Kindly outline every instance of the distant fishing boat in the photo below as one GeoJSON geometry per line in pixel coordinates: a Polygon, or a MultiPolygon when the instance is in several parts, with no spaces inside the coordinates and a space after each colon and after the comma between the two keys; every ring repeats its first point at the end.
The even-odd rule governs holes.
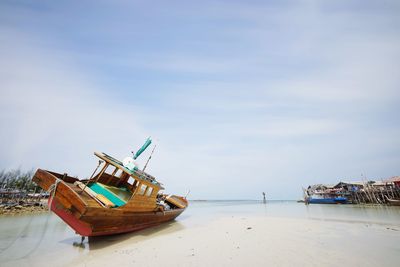
{"type": "Polygon", "coordinates": [[[340,196],[332,197],[323,197],[313,196],[306,199],[307,204],[308,203],[311,204],[348,204],[348,201],[346,197],[338,197],[340,196]]]}
{"type": "MultiPolygon", "coordinates": [[[[140,170],[130,161],[120,161],[104,153],[93,153],[100,159],[99,164],[90,179],[82,180],[67,175],[45,170],[38,169],[33,177],[33,181],[46,191],[50,191],[49,203],[50,209],[81,236],[98,236],[129,232],[155,226],[173,220],[187,208],[188,202],[185,197],[160,193],[164,188],[154,177],[140,170]],[[98,168],[104,163],[99,173],[95,175],[98,168]]],[[[135,154],[136,158],[145,148],[142,148],[135,154]]]]}
{"type": "Polygon", "coordinates": [[[348,199],[341,194],[341,190],[340,189],[336,189],[331,186],[321,185],[314,185],[312,188],[310,185],[308,189],[303,188],[304,203],[309,204],[347,204],[349,203],[348,199]]]}
{"type": "Polygon", "coordinates": [[[304,197],[306,205],[307,204],[347,204],[349,203],[347,198],[340,195],[334,190],[325,189],[321,190],[313,190],[311,194],[306,191],[304,197]]]}

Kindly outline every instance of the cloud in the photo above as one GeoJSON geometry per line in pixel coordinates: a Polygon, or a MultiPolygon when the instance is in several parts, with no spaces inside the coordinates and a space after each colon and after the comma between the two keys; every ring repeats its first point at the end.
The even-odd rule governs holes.
{"type": "Polygon", "coordinates": [[[111,93],[104,93],[80,73],[80,68],[76,65],[63,54],[49,50],[45,51],[35,44],[40,41],[15,31],[11,33],[2,27],[1,32],[7,32],[7,38],[3,37],[1,43],[2,59],[0,64],[1,94],[1,120],[6,129],[1,132],[1,157],[2,167],[15,167],[22,166],[26,168],[36,167],[53,168],[70,171],[74,174],[87,175],[94,162],[89,155],[96,149],[111,149],[123,155],[128,154],[133,145],[138,145],[148,134],[137,121],[134,103],[129,103],[120,104],[121,101],[111,93]]]}
{"type": "Polygon", "coordinates": [[[307,183],[334,182],[341,176],[350,179],[365,171],[371,176],[382,177],[398,174],[399,130],[400,122],[396,112],[399,102],[399,64],[398,5],[389,2],[390,7],[375,7],[371,2],[356,3],[282,2],[270,3],[219,2],[139,4],[121,1],[116,3],[103,2],[92,7],[60,4],[51,2],[40,6],[23,6],[7,5],[3,25],[0,29],[0,91],[0,122],[8,127],[0,133],[0,167],[43,167],[88,176],[96,162],[90,155],[97,148],[121,158],[140,145],[149,134],[159,140],[159,146],[148,169],[174,192],[181,193],[191,188],[193,198],[252,198],[265,190],[271,198],[296,198],[307,183]]]}

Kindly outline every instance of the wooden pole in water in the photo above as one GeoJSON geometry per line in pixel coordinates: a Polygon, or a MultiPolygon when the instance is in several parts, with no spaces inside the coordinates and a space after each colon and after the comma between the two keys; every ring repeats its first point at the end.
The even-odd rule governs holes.
{"type": "Polygon", "coordinates": [[[390,187],[390,191],[392,195],[391,199],[392,198],[394,198],[394,194],[392,186],[390,184],[389,189],[390,187]]]}
{"type": "Polygon", "coordinates": [[[358,192],[354,192],[356,193],[353,195],[355,195],[356,203],[359,204],[361,203],[360,199],[358,195],[358,192]]]}
{"type": "Polygon", "coordinates": [[[369,200],[368,195],[365,188],[363,192],[364,203],[367,204],[368,203],[370,199],[369,200]]]}
{"type": "Polygon", "coordinates": [[[367,183],[365,184],[367,185],[366,192],[369,198],[370,202],[371,203],[375,202],[373,200],[373,198],[370,191],[369,185],[367,183]]]}
{"type": "Polygon", "coordinates": [[[386,202],[385,195],[383,192],[384,192],[384,189],[383,191],[381,187],[380,191],[382,199],[382,204],[384,204],[386,202]]]}

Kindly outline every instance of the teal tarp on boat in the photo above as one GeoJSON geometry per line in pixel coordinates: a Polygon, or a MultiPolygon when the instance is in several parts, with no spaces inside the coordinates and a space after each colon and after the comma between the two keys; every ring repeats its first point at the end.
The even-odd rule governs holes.
{"type": "Polygon", "coordinates": [[[104,196],[114,204],[118,207],[126,204],[126,202],[121,199],[113,193],[108,190],[101,185],[97,183],[94,183],[87,186],[95,192],[95,193],[100,194],[104,196]]]}

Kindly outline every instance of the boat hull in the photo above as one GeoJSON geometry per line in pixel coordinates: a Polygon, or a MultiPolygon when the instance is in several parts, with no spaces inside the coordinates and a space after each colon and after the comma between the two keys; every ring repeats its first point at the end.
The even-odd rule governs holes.
{"type": "Polygon", "coordinates": [[[342,197],[338,197],[336,198],[320,198],[322,199],[316,198],[310,198],[306,201],[310,204],[346,204],[348,203],[347,198],[342,197]]]}
{"type": "Polygon", "coordinates": [[[53,200],[49,198],[49,205],[51,205],[51,210],[57,215],[77,233],[82,236],[98,236],[109,235],[132,232],[159,225],[165,222],[172,221],[184,211],[184,209],[174,210],[162,212],[146,212],[125,216],[115,215],[109,214],[101,216],[82,216],[80,219],[75,216],[59,203],[56,198],[53,200]]]}

